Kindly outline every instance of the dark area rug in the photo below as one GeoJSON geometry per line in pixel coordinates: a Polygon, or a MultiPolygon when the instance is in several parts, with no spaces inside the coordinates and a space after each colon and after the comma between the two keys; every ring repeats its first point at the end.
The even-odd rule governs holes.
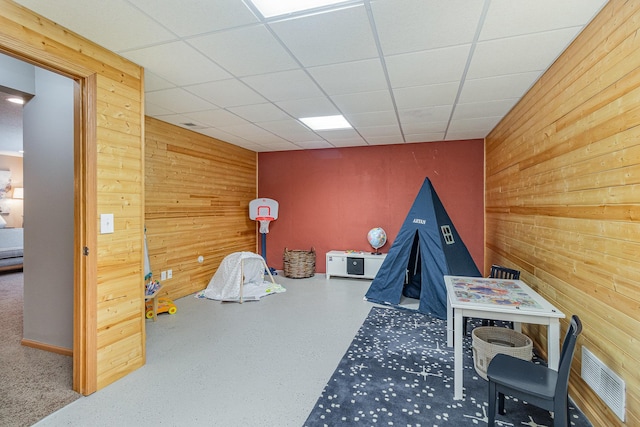
{"type": "MultiPolygon", "coordinates": [[[[453,400],[453,370],[454,362],[453,349],[446,346],[446,322],[414,311],[399,309],[374,307],[369,314],[325,388],[305,423],[307,427],[328,426],[474,426],[487,424],[488,394],[488,384],[473,368],[470,333],[465,337],[464,384],[465,400],[453,400]]],[[[549,412],[508,397],[505,403],[506,416],[497,415],[496,426],[528,426],[533,427],[552,426],[553,420],[549,412]]],[[[590,427],[590,422],[573,405],[570,409],[571,425],[590,427]]],[[[540,363],[535,357],[533,362],[540,363]]]]}

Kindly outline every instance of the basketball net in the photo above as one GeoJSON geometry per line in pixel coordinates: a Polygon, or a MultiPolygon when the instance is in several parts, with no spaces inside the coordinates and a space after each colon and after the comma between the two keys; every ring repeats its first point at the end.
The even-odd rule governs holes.
{"type": "Polygon", "coordinates": [[[274,219],[270,217],[257,217],[256,220],[260,222],[260,227],[259,232],[262,234],[267,234],[269,231],[269,223],[274,219]]]}

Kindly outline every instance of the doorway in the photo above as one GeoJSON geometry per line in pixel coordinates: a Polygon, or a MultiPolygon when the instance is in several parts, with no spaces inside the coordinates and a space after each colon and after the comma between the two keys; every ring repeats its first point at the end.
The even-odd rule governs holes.
{"type": "Polygon", "coordinates": [[[95,77],[75,78],[51,67],[41,68],[38,63],[19,56],[1,56],[35,67],[34,77],[39,95],[24,107],[25,151],[24,178],[25,188],[24,211],[25,237],[24,344],[44,349],[73,355],[73,390],[88,395],[96,390],[95,320],[87,321],[95,318],[95,300],[88,301],[96,292],[86,288],[87,277],[95,277],[96,254],[86,255],[95,226],[87,220],[88,212],[95,212],[95,191],[88,192],[89,184],[95,181],[95,149],[87,148],[87,142],[95,132],[86,119],[95,114],[95,105],[89,102],[96,90],[95,77]]]}
{"type": "Polygon", "coordinates": [[[2,137],[0,141],[0,153],[4,153],[2,164],[7,166],[13,200],[7,200],[12,209],[7,212],[8,226],[20,232],[20,239],[24,254],[22,289],[21,344],[71,356],[73,352],[74,224],[74,82],[69,78],[3,55],[0,58],[0,67],[10,75],[12,71],[19,71],[23,81],[13,82],[10,77],[2,79],[2,84],[16,87],[4,86],[2,92],[2,137]]]}

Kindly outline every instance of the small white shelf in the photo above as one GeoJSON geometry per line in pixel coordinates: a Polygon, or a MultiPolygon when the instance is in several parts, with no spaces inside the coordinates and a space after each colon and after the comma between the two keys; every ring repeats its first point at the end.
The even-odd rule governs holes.
{"type": "Polygon", "coordinates": [[[326,253],[326,278],[328,279],[332,276],[336,276],[352,278],[374,279],[387,254],[373,254],[369,252],[341,251],[334,250],[326,253]]]}

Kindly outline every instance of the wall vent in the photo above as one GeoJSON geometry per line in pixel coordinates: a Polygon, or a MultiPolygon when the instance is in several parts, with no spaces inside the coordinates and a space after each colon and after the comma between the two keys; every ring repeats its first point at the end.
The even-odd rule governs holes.
{"type": "Polygon", "coordinates": [[[581,375],[584,380],[619,418],[624,422],[625,414],[625,382],[584,346],[582,348],[582,364],[581,375]]]}

